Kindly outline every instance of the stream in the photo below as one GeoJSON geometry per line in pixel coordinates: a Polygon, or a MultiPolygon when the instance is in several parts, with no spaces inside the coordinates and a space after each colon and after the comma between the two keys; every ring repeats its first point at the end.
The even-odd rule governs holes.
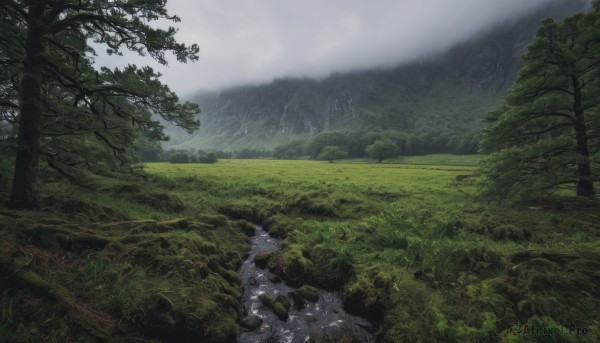
{"type": "Polygon", "coordinates": [[[263,304],[258,295],[265,293],[275,299],[279,294],[290,298],[289,294],[297,289],[287,285],[283,282],[274,283],[269,280],[269,270],[261,268],[255,265],[254,258],[257,253],[266,252],[274,252],[278,250],[281,240],[270,236],[261,226],[256,226],[256,235],[250,238],[251,248],[249,256],[240,268],[239,272],[244,288],[244,306],[247,313],[244,322],[260,320],[256,316],[262,317],[262,325],[254,330],[242,328],[237,341],[241,343],[254,342],[291,343],[303,343],[307,341],[310,334],[322,335],[324,334],[336,337],[352,331],[366,342],[374,342],[374,336],[368,332],[373,330],[373,324],[364,318],[349,314],[344,311],[341,296],[336,292],[331,292],[320,289],[318,291],[318,301],[314,302],[306,301],[303,308],[299,309],[295,306],[294,301],[290,299],[292,304],[289,308],[287,321],[279,319],[272,309],[263,304]]]}

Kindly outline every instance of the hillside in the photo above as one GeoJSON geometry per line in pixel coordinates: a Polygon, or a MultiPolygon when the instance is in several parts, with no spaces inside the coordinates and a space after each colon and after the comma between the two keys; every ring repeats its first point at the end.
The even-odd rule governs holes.
{"type": "Polygon", "coordinates": [[[340,129],[397,130],[402,132],[422,134],[431,131],[476,136],[481,126],[480,120],[486,112],[498,105],[520,66],[520,55],[533,36],[541,20],[547,16],[562,17],[585,9],[587,1],[561,1],[525,17],[497,26],[475,39],[465,42],[443,53],[389,69],[381,69],[333,75],[321,80],[303,79],[280,79],[266,85],[240,87],[218,92],[198,94],[191,98],[201,106],[201,129],[191,136],[172,128],[167,129],[172,139],[166,146],[171,148],[237,150],[244,148],[269,149],[297,138],[305,139],[321,132],[340,129]]]}

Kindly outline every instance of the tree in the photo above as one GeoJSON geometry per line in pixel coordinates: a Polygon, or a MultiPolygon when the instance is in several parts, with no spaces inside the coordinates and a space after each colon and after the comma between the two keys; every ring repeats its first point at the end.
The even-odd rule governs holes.
{"type": "Polygon", "coordinates": [[[417,155],[421,154],[422,146],[421,138],[413,133],[412,133],[408,135],[407,136],[405,144],[405,150],[403,153],[407,155],[417,155]]]}
{"type": "Polygon", "coordinates": [[[394,157],[398,155],[399,148],[395,143],[388,139],[379,139],[372,144],[366,147],[366,152],[370,157],[378,160],[378,163],[381,163],[384,158],[394,157]]]}
{"type": "Polygon", "coordinates": [[[161,155],[163,152],[162,146],[156,141],[152,141],[142,135],[142,136],[137,139],[134,146],[136,153],[143,162],[157,162],[161,160],[161,155]]]}
{"type": "Polygon", "coordinates": [[[293,141],[280,145],[275,148],[273,152],[274,156],[279,159],[295,159],[301,157],[303,153],[305,144],[303,140],[293,140],[293,141]]]}
{"type": "Polygon", "coordinates": [[[480,146],[483,151],[492,153],[485,161],[482,171],[486,179],[486,190],[488,194],[530,196],[541,196],[554,192],[565,185],[576,185],[576,196],[589,197],[594,195],[594,182],[597,176],[598,149],[600,141],[600,33],[597,28],[600,24],[600,1],[594,1],[592,12],[576,14],[557,24],[553,19],[546,19],[542,24],[535,38],[523,56],[524,64],[502,107],[488,114],[486,119],[491,124],[484,130],[480,146]]]}
{"type": "Polygon", "coordinates": [[[18,133],[15,170],[9,206],[15,208],[28,208],[37,206],[37,181],[40,156],[44,157],[50,166],[65,175],[69,174],[62,168],[78,162],[64,156],[85,156],[85,151],[80,150],[74,140],[82,141],[96,140],[123,165],[131,166],[130,151],[139,129],[152,139],[166,140],[161,124],[151,119],[153,113],[191,132],[200,125],[193,117],[199,111],[197,105],[188,103],[180,104],[177,96],[158,80],[161,76],[148,67],[141,68],[131,65],[123,69],[94,69],[92,59],[94,52],[88,45],[88,41],[104,44],[109,54],[120,54],[123,47],[143,55],[147,54],[162,64],[167,64],[165,52],[171,51],[180,62],[197,60],[197,45],[186,46],[175,41],[176,28],[158,29],[150,26],[151,21],[164,20],[176,22],[180,19],[170,15],[165,10],[166,0],[150,0],[146,1],[126,0],[119,1],[97,0],[80,1],[70,0],[3,0],[0,4],[0,16],[10,29],[1,33],[0,40],[0,63],[12,73],[9,84],[17,91],[0,100],[2,108],[18,108],[18,133]]]}
{"type": "Polygon", "coordinates": [[[172,155],[171,156],[169,160],[170,163],[190,163],[190,159],[188,155],[185,153],[181,152],[177,152],[172,155]]]}
{"type": "Polygon", "coordinates": [[[348,155],[341,147],[337,146],[327,146],[322,149],[320,153],[318,154],[317,159],[322,160],[326,160],[330,162],[331,164],[335,160],[336,160],[342,159],[348,157],[348,155]]]}
{"type": "Polygon", "coordinates": [[[199,155],[198,158],[198,162],[201,163],[215,163],[217,162],[217,158],[215,153],[213,152],[211,152],[205,155],[199,155]]]}
{"type": "Polygon", "coordinates": [[[324,132],[319,134],[310,140],[307,144],[305,148],[305,152],[310,158],[315,159],[323,149],[327,146],[346,146],[348,142],[348,136],[346,133],[337,131],[333,131],[329,132],[324,132]]]}

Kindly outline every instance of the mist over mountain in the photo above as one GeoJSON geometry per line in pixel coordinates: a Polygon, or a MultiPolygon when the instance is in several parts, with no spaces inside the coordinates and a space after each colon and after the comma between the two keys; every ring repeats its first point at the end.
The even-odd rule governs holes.
{"type": "Polygon", "coordinates": [[[170,148],[211,150],[272,149],[281,144],[297,139],[307,140],[322,132],[337,130],[395,131],[433,136],[444,134],[476,137],[481,127],[481,119],[485,113],[499,104],[521,65],[520,55],[533,37],[542,19],[549,16],[559,18],[585,10],[588,2],[583,0],[556,2],[518,20],[511,20],[492,28],[478,37],[455,46],[443,53],[393,67],[355,72],[334,74],[321,80],[296,78],[278,79],[269,84],[256,86],[243,86],[217,92],[200,93],[190,98],[201,105],[201,129],[191,136],[169,127],[168,132],[172,139],[166,146],[170,148]]]}

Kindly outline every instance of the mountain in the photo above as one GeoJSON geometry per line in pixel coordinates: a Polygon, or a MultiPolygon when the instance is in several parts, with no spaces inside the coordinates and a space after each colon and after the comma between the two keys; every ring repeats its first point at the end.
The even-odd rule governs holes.
{"type": "Polygon", "coordinates": [[[539,23],[546,17],[560,18],[585,10],[590,2],[583,0],[557,1],[523,18],[508,21],[475,38],[457,45],[445,52],[391,68],[334,74],[322,80],[289,78],[276,80],[269,84],[256,86],[244,86],[217,92],[197,94],[191,99],[201,105],[201,129],[191,136],[170,127],[167,132],[173,138],[166,146],[170,148],[211,150],[271,149],[281,144],[298,139],[306,140],[322,132],[334,130],[365,130],[376,131],[391,130],[408,133],[434,136],[444,132],[448,135],[477,135],[482,125],[481,120],[485,113],[498,105],[515,76],[521,64],[520,56],[534,36],[539,23]]]}

